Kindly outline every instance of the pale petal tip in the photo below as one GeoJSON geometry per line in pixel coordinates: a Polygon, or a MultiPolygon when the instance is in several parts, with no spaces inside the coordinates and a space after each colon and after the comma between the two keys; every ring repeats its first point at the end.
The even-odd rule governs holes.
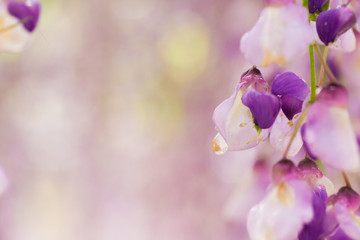
{"type": "Polygon", "coordinates": [[[222,136],[218,133],[214,138],[212,141],[211,146],[213,153],[217,154],[215,155],[221,155],[228,151],[228,146],[226,142],[222,136]]]}

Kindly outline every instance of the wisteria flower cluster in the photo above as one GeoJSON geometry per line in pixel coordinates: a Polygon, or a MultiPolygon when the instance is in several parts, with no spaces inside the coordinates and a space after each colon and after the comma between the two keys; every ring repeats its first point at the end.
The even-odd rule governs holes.
{"type": "Polygon", "coordinates": [[[360,42],[360,31],[358,22],[360,13],[360,1],[308,0],[298,3],[294,0],[265,0],[265,7],[254,27],[242,36],[239,48],[252,67],[242,74],[233,94],[219,105],[213,113],[213,120],[218,132],[212,142],[212,151],[217,154],[254,148],[263,142],[268,141],[276,151],[282,153],[283,157],[271,167],[272,180],[268,187],[263,199],[250,209],[247,218],[247,227],[250,238],[258,240],[273,240],[360,239],[360,196],[352,187],[346,172],[360,173],[359,143],[352,116],[349,110],[349,94],[352,90],[344,77],[346,73],[341,74],[342,62],[332,63],[337,55],[349,54],[348,57],[354,59],[360,42]],[[307,52],[309,57],[308,66],[308,79],[302,79],[297,72],[286,71],[286,67],[300,61],[307,52]],[[336,191],[331,179],[325,176],[325,168],[333,169],[343,176],[345,184],[336,191]],[[270,79],[263,78],[262,69],[277,66],[277,73],[270,79]],[[300,154],[301,150],[305,152],[303,160],[296,162],[292,157],[300,154]]]}

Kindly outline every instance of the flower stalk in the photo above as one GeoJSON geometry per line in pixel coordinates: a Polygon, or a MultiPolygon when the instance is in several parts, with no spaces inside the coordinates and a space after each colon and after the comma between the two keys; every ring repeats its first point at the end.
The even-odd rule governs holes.
{"type": "Polygon", "coordinates": [[[314,47],[315,51],[323,67],[331,82],[334,83],[336,82],[336,78],[335,77],[332,73],[323,57],[323,55],[322,57],[319,49],[316,43],[315,42],[314,47]]]}
{"type": "Polygon", "coordinates": [[[316,100],[316,86],[315,71],[314,54],[314,50],[313,52],[314,45],[312,44],[309,45],[310,64],[311,82],[311,93],[309,103],[311,104],[315,102],[316,100]]]}

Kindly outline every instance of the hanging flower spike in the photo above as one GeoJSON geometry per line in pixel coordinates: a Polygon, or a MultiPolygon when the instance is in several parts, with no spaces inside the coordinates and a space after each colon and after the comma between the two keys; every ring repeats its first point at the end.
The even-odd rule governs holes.
{"type": "Polygon", "coordinates": [[[27,31],[30,32],[34,31],[37,25],[41,9],[41,7],[40,3],[34,0],[33,1],[29,0],[25,2],[11,1],[9,1],[7,7],[10,14],[18,19],[23,22],[22,24],[27,31]]]}
{"type": "Polygon", "coordinates": [[[315,13],[317,11],[322,12],[322,8],[325,3],[329,1],[327,0],[309,0],[308,2],[309,12],[311,13],[315,13]]]}
{"type": "Polygon", "coordinates": [[[213,120],[219,133],[217,134],[212,143],[212,151],[220,155],[228,150],[242,150],[254,147],[260,142],[265,140],[269,134],[269,128],[275,119],[275,115],[279,112],[280,106],[278,98],[270,94],[268,85],[257,68],[252,68],[244,73],[232,96],[220,104],[215,110],[213,116],[213,120]]]}
{"type": "MultiPolygon", "coordinates": [[[[294,133],[297,122],[302,111],[303,103],[311,91],[305,82],[292,72],[286,72],[281,74],[276,75],[272,84],[271,93],[280,97],[282,110],[278,116],[272,128],[270,135],[270,144],[276,149],[281,152],[285,152],[294,133]]],[[[289,150],[288,156],[294,156],[299,152],[303,144],[300,133],[298,131],[289,150]]]]}
{"type": "Polygon", "coordinates": [[[308,13],[307,9],[290,1],[267,1],[269,6],[265,7],[260,16],[258,21],[252,29],[243,35],[240,45],[241,52],[244,54],[246,59],[253,65],[266,67],[273,63],[283,66],[288,64],[308,49],[308,45],[315,40],[316,34],[313,28],[308,21],[308,13]]]}
{"type": "Polygon", "coordinates": [[[348,95],[346,89],[339,85],[332,84],[323,88],[318,96],[317,100],[309,109],[307,116],[307,121],[302,127],[301,132],[305,148],[310,156],[314,159],[320,159],[327,165],[334,168],[345,171],[356,171],[359,167],[359,155],[356,137],[352,127],[350,117],[347,108],[348,95]]]}
{"type": "Polygon", "coordinates": [[[346,7],[342,7],[333,9],[320,13],[317,18],[316,23],[316,27],[318,35],[320,39],[326,46],[335,41],[337,37],[341,35],[351,28],[356,22],[356,17],[354,12],[350,9],[346,7]]]}
{"type": "Polygon", "coordinates": [[[296,239],[304,224],[308,222],[313,218],[312,199],[312,192],[310,186],[303,180],[299,178],[298,171],[294,164],[288,160],[282,160],[273,167],[273,180],[275,185],[266,196],[265,199],[251,209],[248,215],[247,227],[251,239],[259,240],[266,239],[287,240],[292,239],[296,239]]]}
{"type": "Polygon", "coordinates": [[[325,226],[324,226],[327,230],[323,236],[325,237],[333,235],[336,231],[340,230],[340,232],[335,234],[346,235],[347,238],[343,239],[351,239],[360,240],[360,217],[354,213],[359,209],[360,203],[360,198],[359,194],[349,187],[342,187],[337,194],[330,196],[327,201],[328,206],[327,215],[325,221],[325,226]],[[341,234],[341,230],[343,233],[341,234]]]}

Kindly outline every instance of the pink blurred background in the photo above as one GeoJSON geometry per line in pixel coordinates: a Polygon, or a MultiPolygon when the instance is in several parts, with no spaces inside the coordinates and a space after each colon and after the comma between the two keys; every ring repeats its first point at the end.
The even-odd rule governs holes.
{"type": "Polygon", "coordinates": [[[0,240],[56,240],[71,239],[103,240],[122,239],[126,240],[247,239],[244,217],[249,206],[245,203],[248,174],[255,153],[251,150],[219,157],[211,152],[210,143],[216,133],[211,119],[214,108],[231,93],[242,72],[249,67],[239,50],[239,42],[243,33],[251,28],[256,21],[263,6],[262,0],[228,0],[224,1],[206,0],[110,0],[106,1],[56,0],[42,0],[43,10],[39,27],[24,52],[20,54],[1,54],[0,105],[0,163],[6,176],[0,178],[2,189],[7,183],[7,190],[0,196],[0,240]],[[237,191],[241,192],[239,200],[231,200],[237,191]],[[245,207],[239,209],[236,202],[245,207]]]}

